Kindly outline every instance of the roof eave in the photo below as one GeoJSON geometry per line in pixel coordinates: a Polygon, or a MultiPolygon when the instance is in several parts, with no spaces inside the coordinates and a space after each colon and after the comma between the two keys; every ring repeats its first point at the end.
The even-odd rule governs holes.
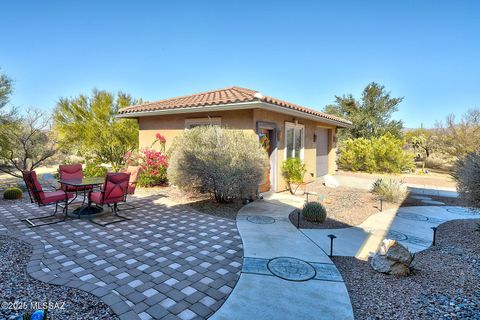
{"type": "Polygon", "coordinates": [[[264,109],[275,112],[279,112],[281,113],[299,117],[332,125],[342,128],[348,128],[352,127],[352,122],[345,122],[327,118],[317,115],[312,114],[302,111],[296,110],[286,107],[281,106],[279,105],[266,102],[260,102],[264,109]]]}
{"type": "Polygon", "coordinates": [[[238,110],[258,108],[290,115],[302,118],[320,122],[342,128],[348,128],[352,126],[352,124],[341,121],[335,120],[301,111],[262,101],[251,101],[249,102],[244,102],[213,105],[205,105],[192,107],[180,108],[165,109],[149,111],[132,112],[128,113],[117,114],[116,117],[123,118],[135,118],[137,119],[141,117],[166,115],[171,114],[180,114],[189,113],[208,112],[219,111],[238,110]]]}
{"type": "Polygon", "coordinates": [[[251,101],[247,102],[243,102],[223,104],[208,105],[204,105],[192,107],[165,109],[147,111],[133,112],[118,114],[117,113],[116,117],[123,118],[137,118],[141,117],[161,115],[174,114],[194,113],[201,112],[208,112],[219,111],[234,110],[251,109],[259,107],[259,102],[255,101],[251,101]]]}

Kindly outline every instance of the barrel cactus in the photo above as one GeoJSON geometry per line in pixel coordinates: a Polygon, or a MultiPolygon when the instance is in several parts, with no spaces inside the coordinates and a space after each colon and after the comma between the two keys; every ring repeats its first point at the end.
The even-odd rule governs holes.
{"type": "Polygon", "coordinates": [[[304,205],[302,212],[302,215],[304,219],[308,221],[313,222],[323,223],[325,220],[327,216],[326,208],[320,203],[318,202],[309,202],[304,205]]]}
{"type": "Polygon", "coordinates": [[[3,194],[4,199],[9,200],[14,200],[22,198],[23,194],[23,192],[22,190],[18,188],[13,187],[11,188],[7,188],[4,192],[4,196],[3,194]]]}

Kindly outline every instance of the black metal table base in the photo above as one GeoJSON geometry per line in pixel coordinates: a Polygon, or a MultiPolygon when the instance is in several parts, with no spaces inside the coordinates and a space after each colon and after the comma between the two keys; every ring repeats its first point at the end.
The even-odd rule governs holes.
{"type": "Polygon", "coordinates": [[[77,216],[78,217],[87,216],[91,217],[92,215],[96,215],[103,212],[103,208],[99,206],[93,206],[83,205],[77,208],[72,211],[72,214],[77,216]]]}

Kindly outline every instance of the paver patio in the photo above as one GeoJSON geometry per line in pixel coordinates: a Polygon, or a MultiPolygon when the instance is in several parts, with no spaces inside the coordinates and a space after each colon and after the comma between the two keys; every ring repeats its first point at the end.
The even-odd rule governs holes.
{"type": "Polygon", "coordinates": [[[242,264],[243,250],[241,240],[234,221],[211,216],[182,208],[169,207],[153,203],[153,199],[145,198],[135,202],[141,208],[125,212],[134,219],[102,228],[85,220],[70,219],[66,222],[37,228],[28,228],[20,219],[33,215],[42,215],[53,208],[39,208],[34,205],[22,204],[0,207],[0,233],[10,235],[31,243],[34,249],[28,268],[29,274],[35,278],[50,283],[75,287],[97,295],[123,319],[203,319],[214,313],[223,303],[237,282],[242,264]]]}

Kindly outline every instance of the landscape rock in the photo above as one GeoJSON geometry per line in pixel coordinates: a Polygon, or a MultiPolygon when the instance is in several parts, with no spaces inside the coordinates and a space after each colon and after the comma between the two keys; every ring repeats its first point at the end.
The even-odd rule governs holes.
{"type": "Polygon", "coordinates": [[[378,272],[399,276],[405,276],[410,274],[410,265],[413,259],[413,255],[402,245],[395,240],[385,239],[378,253],[373,256],[370,263],[372,268],[378,272]]]}
{"type": "Polygon", "coordinates": [[[339,182],[332,176],[330,175],[326,175],[323,177],[324,181],[324,185],[327,187],[332,188],[336,188],[340,186],[339,182]]]}

